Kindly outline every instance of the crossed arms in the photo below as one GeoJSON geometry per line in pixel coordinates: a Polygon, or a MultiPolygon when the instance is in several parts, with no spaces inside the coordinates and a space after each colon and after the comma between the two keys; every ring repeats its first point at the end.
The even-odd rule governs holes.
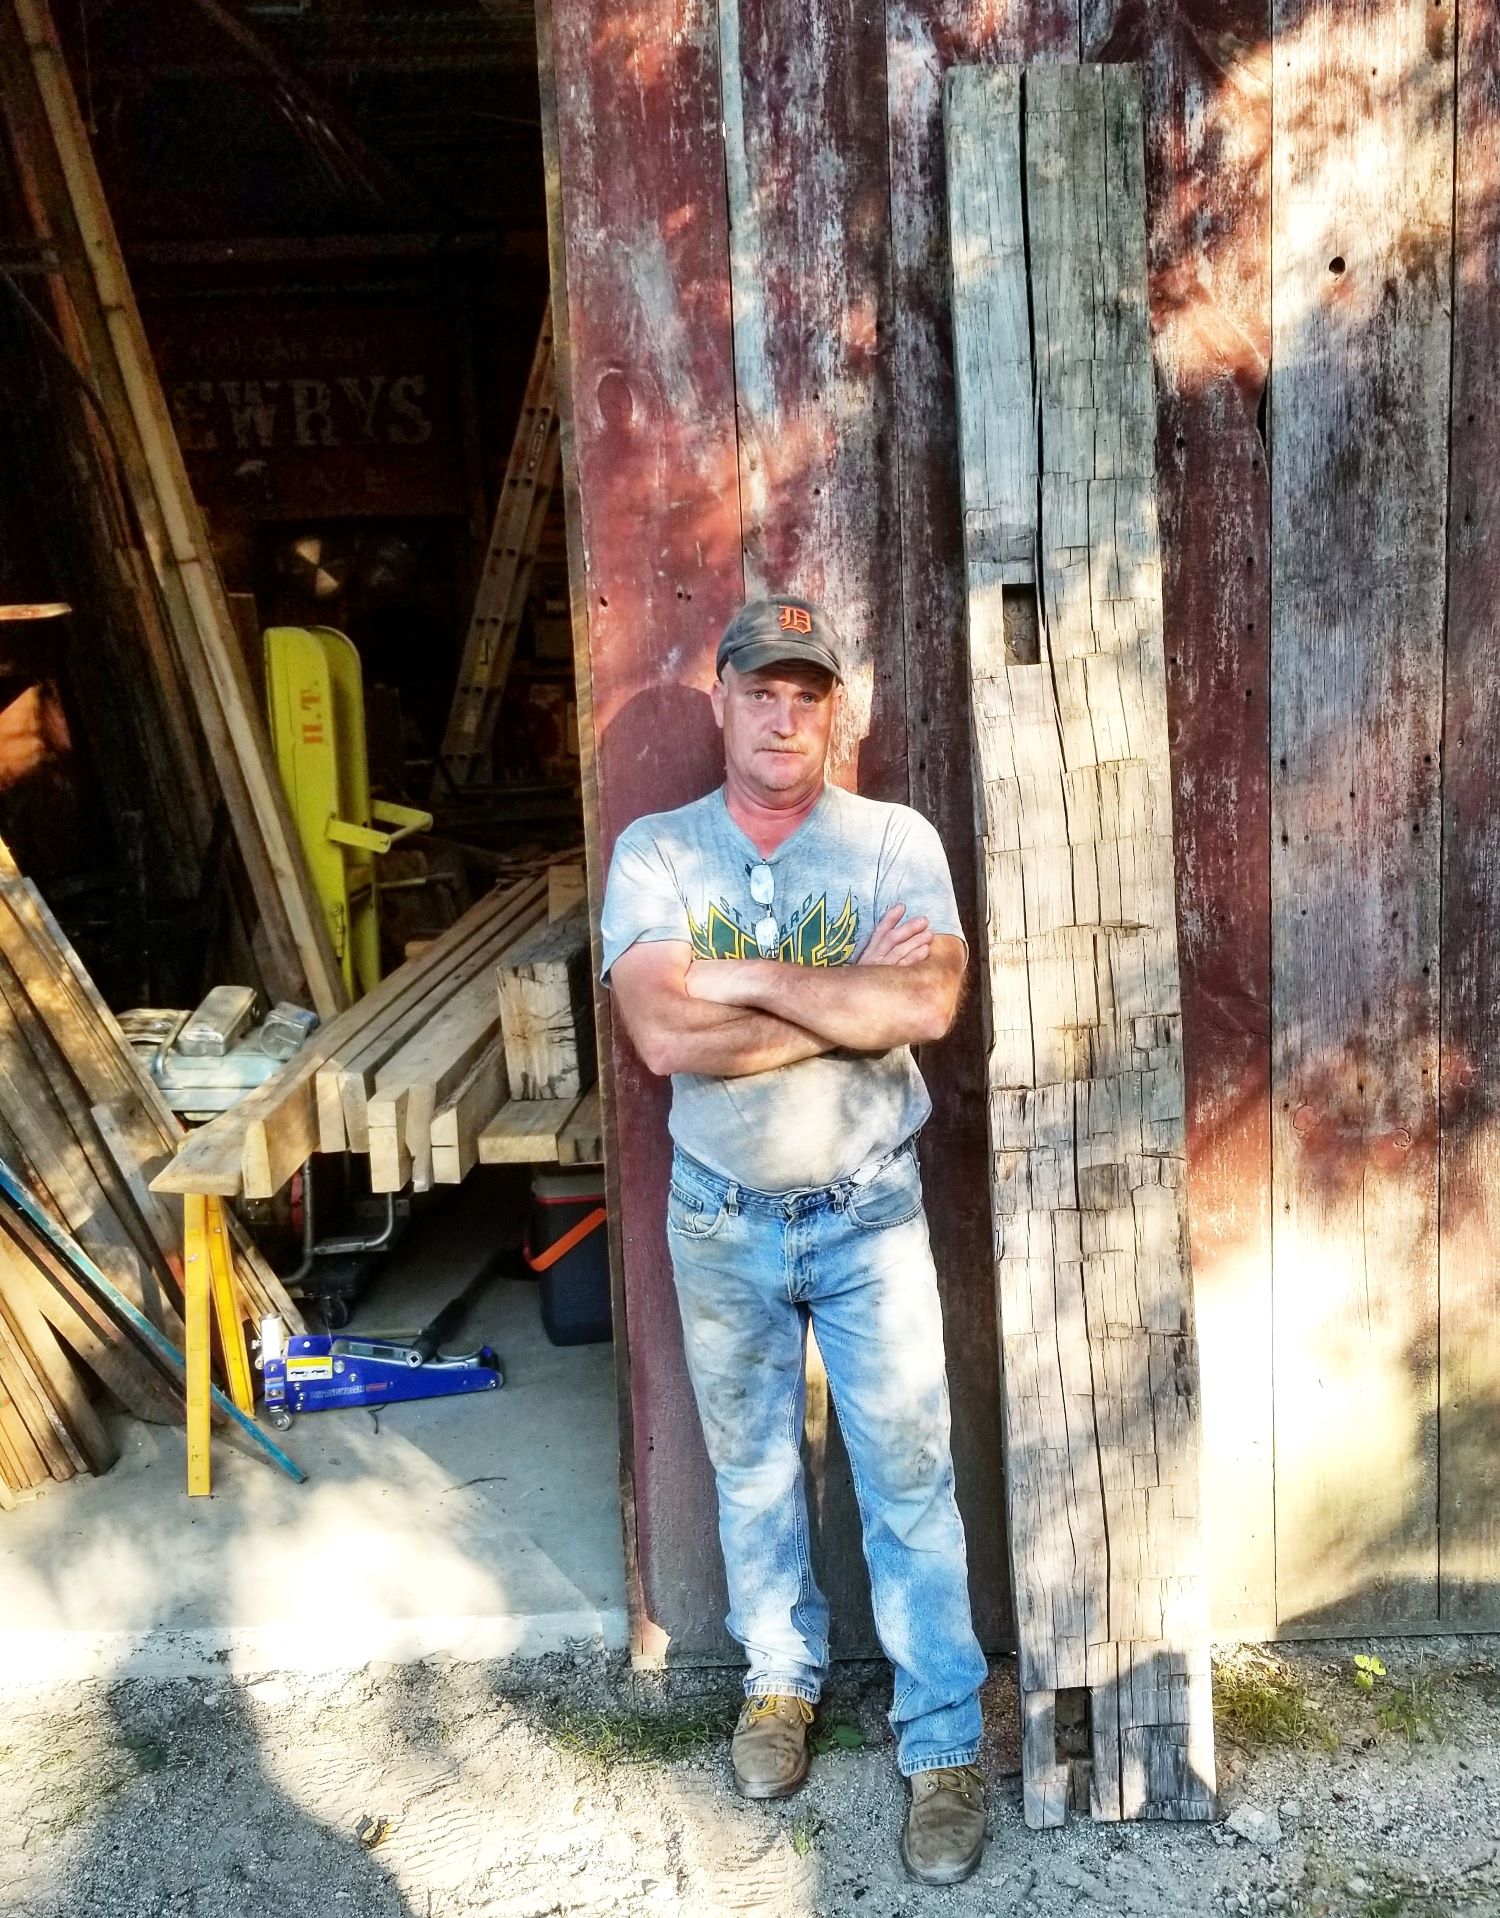
{"type": "Polygon", "coordinates": [[[925,918],[903,923],[904,908],[896,905],[881,920],[856,965],[821,969],[766,959],[695,961],[687,941],[635,944],[616,961],[610,976],[629,1034],[648,1069],[657,1074],[689,1073],[723,1077],[749,1076],[841,1048],[873,1052],[942,1038],[953,1022],[961,991],[966,949],[959,937],[929,934],[925,918]]]}

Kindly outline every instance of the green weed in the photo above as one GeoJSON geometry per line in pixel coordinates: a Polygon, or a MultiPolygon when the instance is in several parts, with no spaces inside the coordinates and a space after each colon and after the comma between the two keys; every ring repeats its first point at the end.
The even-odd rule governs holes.
{"type": "Polygon", "coordinates": [[[1445,1703],[1439,1696],[1433,1674],[1424,1664],[1404,1683],[1388,1683],[1390,1675],[1382,1660],[1373,1654],[1360,1654],[1353,1657],[1352,1681],[1357,1688],[1369,1694],[1378,1694],[1382,1701],[1376,1709],[1376,1719],[1384,1731],[1404,1736],[1409,1743],[1419,1743],[1437,1733],[1446,1715],[1445,1703]]]}
{"type": "Polygon", "coordinates": [[[122,1739],[121,1745],[138,1773],[147,1773],[166,1768],[171,1762],[168,1750],[149,1737],[128,1735],[122,1739]]]}
{"type": "Polygon", "coordinates": [[[1377,1893],[1366,1900],[1359,1908],[1359,1918],[1455,1918],[1455,1913],[1466,1907],[1452,1903],[1446,1895],[1397,1887],[1377,1893]]]}
{"type": "Polygon", "coordinates": [[[1388,1701],[1379,1708],[1377,1716],[1384,1730],[1405,1736],[1409,1743],[1417,1743],[1438,1734],[1446,1716],[1445,1702],[1440,1698],[1431,1675],[1420,1668],[1405,1685],[1398,1687],[1388,1701]]]}
{"type": "Polygon", "coordinates": [[[549,1720],[548,1728],[557,1743],[564,1749],[598,1764],[670,1762],[686,1759],[724,1740],[729,1729],[723,1704],[698,1703],[660,1712],[646,1712],[622,1706],[594,1712],[576,1712],[565,1708],[549,1720]]]}
{"type": "Polygon", "coordinates": [[[809,1745],[814,1754],[819,1755],[835,1750],[858,1750],[865,1746],[866,1741],[863,1733],[855,1723],[843,1720],[833,1720],[817,1723],[809,1735],[809,1745]]]}
{"type": "Polygon", "coordinates": [[[1303,1679],[1292,1667],[1273,1655],[1257,1648],[1244,1648],[1214,1663],[1213,1690],[1215,1724],[1220,1737],[1249,1750],[1267,1746],[1335,1748],[1336,1739],[1307,1692],[1303,1679]]]}
{"type": "Polygon", "coordinates": [[[820,1822],[812,1815],[805,1815],[798,1818],[790,1828],[790,1838],[794,1850],[799,1857],[806,1857],[813,1848],[815,1838],[820,1827],[820,1822]]]}

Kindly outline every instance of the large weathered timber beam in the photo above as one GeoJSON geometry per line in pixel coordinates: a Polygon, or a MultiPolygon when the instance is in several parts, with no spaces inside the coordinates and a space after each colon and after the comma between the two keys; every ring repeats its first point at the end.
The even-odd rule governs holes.
{"type": "Polygon", "coordinates": [[[1147,302],[1141,102],[1134,68],[956,68],[947,85],[949,204],[970,655],[987,947],[991,1185],[1002,1358],[1007,1494],[1022,1691],[1025,1812],[1031,1825],[1060,1824],[1076,1779],[1057,1747],[1058,1694],[1085,1691],[1090,1705],[1090,1804],[1095,1818],[1207,1818],[1215,1804],[1212,1720],[1199,1512],[1198,1378],[1185,1223],[1183,1081],[1154,457],[1155,407],[1147,302]]]}

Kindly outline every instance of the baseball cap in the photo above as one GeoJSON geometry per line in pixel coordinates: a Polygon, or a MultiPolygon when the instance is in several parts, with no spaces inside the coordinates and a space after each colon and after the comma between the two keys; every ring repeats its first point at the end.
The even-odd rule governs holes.
{"type": "Polygon", "coordinates": [[[799,661],[820,667],[842,680],[839,639],[821,607],[799,598],[780,596],[748,602],[732,617],[720,641],[716,659],[716,673],[721,677],[727,663],[744,674],[782,662],[799,661]]]}

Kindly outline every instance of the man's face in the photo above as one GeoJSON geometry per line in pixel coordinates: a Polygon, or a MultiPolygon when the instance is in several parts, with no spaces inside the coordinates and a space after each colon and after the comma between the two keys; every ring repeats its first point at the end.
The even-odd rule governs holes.
{"type": "Polygon", "coordinates": [[[726,763],[731,772],[752,789],[774,798],[822,782],[831,732],[842,695],[842,688],[830,673],[813,665],[788,661],[742,675],[730,664],[710,691],[716,719],[723,733],[726,763]]]}

